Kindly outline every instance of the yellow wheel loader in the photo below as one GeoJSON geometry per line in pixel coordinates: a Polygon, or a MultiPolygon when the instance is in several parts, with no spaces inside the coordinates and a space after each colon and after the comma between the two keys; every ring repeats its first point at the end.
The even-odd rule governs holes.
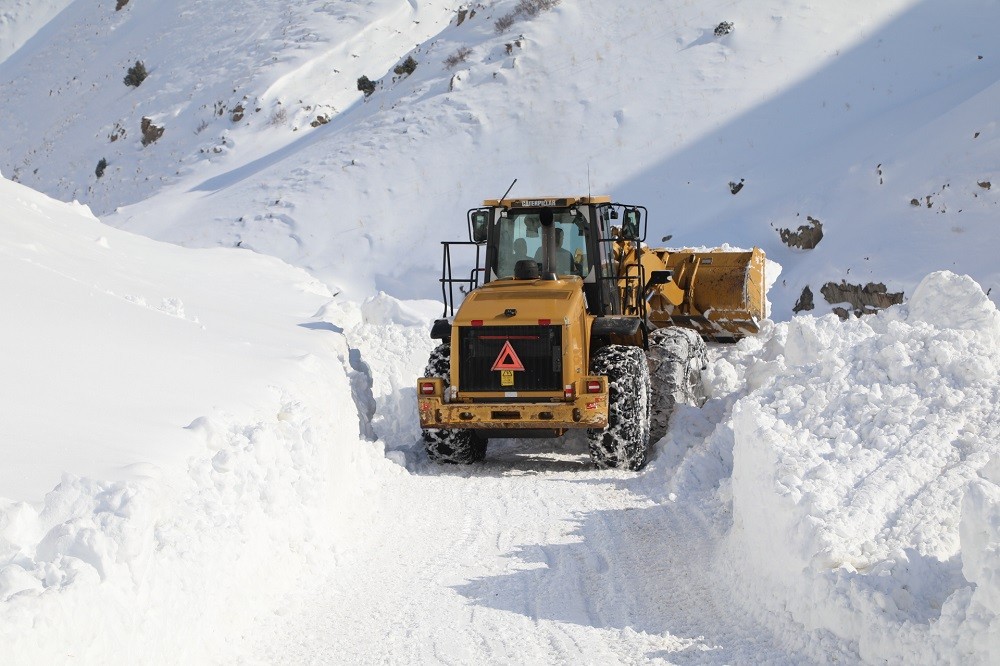
{"type": "Polygon", "coordinates": [[[442,292],[445,318],[435,321],[430,336],[442,342],[431,354],[425,375],[417,381],[419,418],[427,454],[435,462],[470,463],[483,460],[490,437],[559,437],[571,429],[586,429],[592,459],[598,466],[640,469],[647,461],[649,445],[664,435],[675,403],[702,404],[700,375],[707,359],[705,341],[734,341],[756,332],[765,313],[764,254],[760,249],[745,251],[649,249],[644,242],[648,211],[644,207],[613,202],[608,195],[487,200],[467,214],[469,241],[443,242],[442,292]],[[476,265],[466,276],[452,273],[452,256],[462,250],[470,254],[476,265]],[[456,289],[465,295],[457,305],[456,289]]]}

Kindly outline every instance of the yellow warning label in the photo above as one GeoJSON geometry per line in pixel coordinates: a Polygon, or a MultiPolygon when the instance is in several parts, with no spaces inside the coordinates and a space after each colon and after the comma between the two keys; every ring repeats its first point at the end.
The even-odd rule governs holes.
{"type": "Polygon", "coordinates": [[[501,386],[514,386],[514,370],[501,370],[501,386]]]}

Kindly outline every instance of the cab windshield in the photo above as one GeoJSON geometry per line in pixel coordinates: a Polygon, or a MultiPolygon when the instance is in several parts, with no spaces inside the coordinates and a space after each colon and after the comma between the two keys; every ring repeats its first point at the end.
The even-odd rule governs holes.
{"type": "MultiPolygon", "coordinates": [[[[512,209],[497,222],[497,237],[498,247],[496,273],[498,278],[514,276],[514,267],[519,260],[532,259],[542,266],[541,226],[538,209],[512,209]]],[[[569,209],[553,209],[556,245],[556,271],[558,275],[571,275],[586,276],[590,270],[587,243],[588,222],[581,211],[573,212],[569,209]]]]}

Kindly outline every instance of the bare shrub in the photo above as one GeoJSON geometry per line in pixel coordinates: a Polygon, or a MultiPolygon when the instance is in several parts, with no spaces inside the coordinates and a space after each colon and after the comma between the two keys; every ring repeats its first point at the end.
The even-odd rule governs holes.
{"type": "Polygon", "coordinates": [[[526,18],[533,18],[543,11],[550,10],[561,2],[561,0],[520,0],[511,12],[497,19],[494,25],[495,29],[498,34],[505,32],[517,21],[526,18]]]}
{"type": "Polygon", "coordinates": [[[398,76],[408,76],[414,72],[418,64],[412,56],[408,56],[404,62],[396,66],[393,71],[398,76]]]}
{"type": "Polygon", "coordinates": [[[282,106],[277,106],[271,114],[269,121],[269,125],[274,126],[279,126],[285,124],[287,121],[287,110],[282,106]]]}
{"type": "Polygon", "coordinates": [[[443,61],[446,68],[450,69],[461,63],[465,62],[472,52],[471,48],[463,46],[450,56],[443,61]]]}
{"type": "Polygon", "coordinates": [[[494,25],[495,31],[499,34],[507,31],[516,21],[516,15],[512,12],[497,19],[494,25]]]}
{"type": "Polygon", "coordinates": [[[520,0],[515,8],[515,12],[520,12],[523,16],[533,17],[543,11],[549,10],[559,4],[560,0],[520,0]]]}

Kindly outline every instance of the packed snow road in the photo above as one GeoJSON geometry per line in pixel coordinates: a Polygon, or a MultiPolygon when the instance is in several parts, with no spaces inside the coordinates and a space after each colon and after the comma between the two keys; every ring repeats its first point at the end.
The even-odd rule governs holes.
{"type": "Polygon", "coordinates": [[[314,580],[280,604],[272,617],[264,617],[248,636],[247,663],[679,663],[803,663],[809,658],[775,642],[771,632],[743,616],[718,588],[712,564],[720,530],[693,505],[672,501],[655,487],[663,478],[664,455],[642,474],[592,469],[583,439],[575,437],[554,454],[552,441],[506,440],[492,442],[488,462],[468,468],[440,468],[425,462],[385,484],[363,541],[331,560],[326,579],[314,580]]]}
{"type": "Polygon", "coordinates": [[[233,658],[243,663],[892,663],[995,663],[1000,650],[1000,575],[995,554],[1000,546],[1000,343],[1000,313],[973,280],[944,272],[927,276],[905,305],[865,319],[798,318],[729,347],[713,349],[704,377],[709,400],[701,409],[679,405],[648,466],[640,473],[592,469],[583,439],[491,441],[485,464],[435,467],[419,446],[413,379],[421,373],[431,348],[426,317],[384,296],[353,306],[330,306],[319,313],[344,334],[351,348],[352,384],[364,431],[370,430],[387,457],[361,507],[337,507],[359,522],[331,540],[336,544],[292,593],[259,610],[233,658]]]}

